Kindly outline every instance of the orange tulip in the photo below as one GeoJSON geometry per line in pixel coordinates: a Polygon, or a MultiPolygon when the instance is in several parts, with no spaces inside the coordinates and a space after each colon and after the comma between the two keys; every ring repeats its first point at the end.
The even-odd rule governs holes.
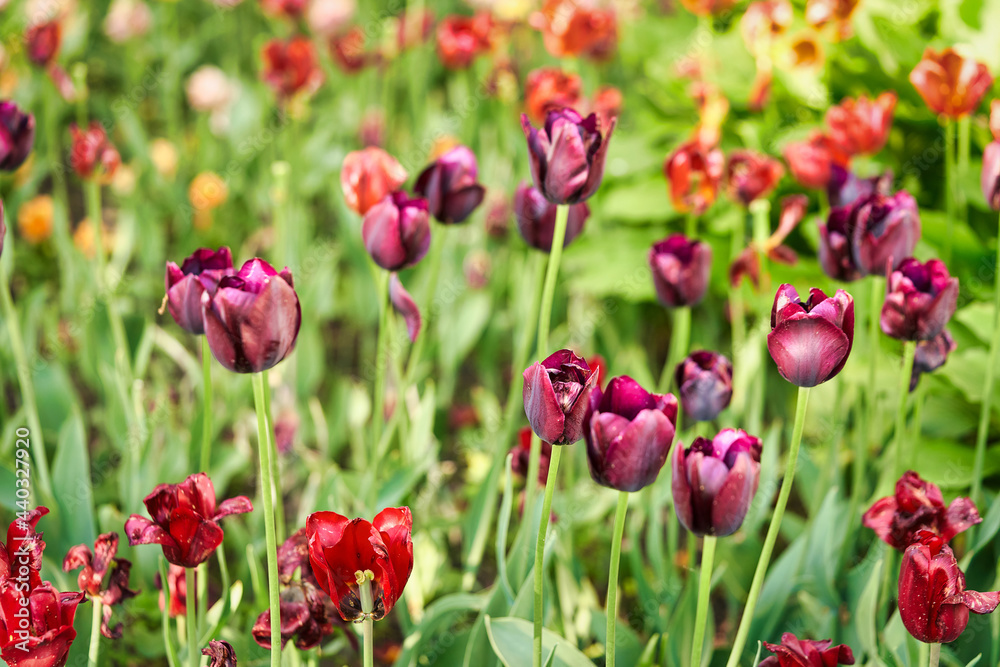
{"type": "Polygon", "coordinates": [[[354,151],[345,156],[341,173],[341,185],[347,205],[358,214],[363,215],[373,206],[398,188],[406,181],[408,174],[399,162],[385,151],[377,147],[369,147],[359,151],[354,151]]]}
{"type": "Polygon", "coordinates": [[[929,108],[937,114],[956,119],[973,111],[977,106],[983,96],[992,86],[993,78],[985,65],[963,55],[951,48],[938,52],[928,48],[924,53],[923,58],[912,71],[909,78],[929,108]]]}

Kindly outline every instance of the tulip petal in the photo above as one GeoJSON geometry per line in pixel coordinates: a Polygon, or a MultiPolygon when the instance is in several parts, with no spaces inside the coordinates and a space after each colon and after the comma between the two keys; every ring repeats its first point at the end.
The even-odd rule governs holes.
{"type": "Polygon", "coordinates": [[[716,538],[733,534],[741,525],[757,490],[759,479],[759,463],[754,462],[749,453],[740,453],[715,497],[712,506],[712,524],[716,538]]]}
{"type": "Polygon", "coordinates": [[[851,342],[845,332],[825,319],[809,317],[781,322],[767,337],[768,349],[778,368],[779,372],[786,380],[800,387],[812,387],[830,379],[845,362],[851,348],[851,342]]]}
{"type": "Polygon", "coordinates": [[[620,491],[635,492],[653,483],[666,460],[674,435],[674,427],[660,410],[651,409],[641,411],[625,428],[618,436],[611,440],[598,471],[591,462],[591,471],[595,480],[620,491]],[[597,471],[603,481],[598,480],[597,471]]]}
{"type": "Polygon", "coordinates": [[[390,275],[389,290],[390,300],[396,312],[403,316],[411,343],[416,341],[421,329],[422,320],[419,308],[411,296],[405,289],[395,272],[390,275]]]}
{"type": "Polygon", "coordinates": [[[237,514],[248,513],[253,511],[253,507],[250,499],[244,496],[239,496],[225,500],[219,505],[213,520],[218,520],[226,516],[237,514]]]}
{"type": "Polygon", "coordinates": [[[269,369],[285,358],[291,351],[295,344],[301,321],[301,307],[294,289],[284,280],[272,278],[268,280],[264,289],[257,297],[246,320],[239,327],[244,356],[254,373],[269,369]]]}
{"type": "Polygon", "coordinates": [[[525,412],[534,431],[540,439],[551,444],[558,443],[562,439],[566,418],[559,404],[547,371],[541,363],[537,362],[523,372],[523,397],[525,412]]]}

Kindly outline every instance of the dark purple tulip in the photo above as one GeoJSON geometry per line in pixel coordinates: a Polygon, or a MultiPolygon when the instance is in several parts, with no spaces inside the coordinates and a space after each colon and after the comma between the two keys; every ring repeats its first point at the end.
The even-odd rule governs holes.
{"type": "Polygon", "coordinates": [[[984,150],[983,155],[981,177],[981,188],[985,199],[994,211],[1000,210],[1000,141],[992,141],[984,150]]]}
{"type": "MultiPolygon", "coordinates": [[[[514,212],[519,232],[526,242],[532,247],[545,252],[550,252],[555,229],[557,206],[546,199],[540,191],[525,182],[521,182],[517,188],[514,199],[514,212]]],[[[567,247],[582,231],[591,211],[585,202],[570,205],[563,247],[567,247]]]]}
{"type": "Polygon", "coordinates": [[[528,145],[532,177],[536,188],[551,202],[557,204],[574,204],[587,199],[595,193],[602,180],[607,149],[616,121],[612,120],[606,136],[602,135],[599,119],[593,113],[584,119],[575,111],[568,107],[548,111],[543,128],[532,127],[526,114],[522,114],[521,123],[528,145]]]}
{"type": "Polygon", "coordinates": [[[709,351],[694,351],[676,367],[675,376],[681,403],[685,414],[697,421],[713,421],[730,403],[733,391],[732,381],[733,369],[731,362],[723,355],[709,351]]]}
{"type": "Polygon", "coordinates": [[[286,268],[279,273],[264,260],[256,258],[245,262],[238,274],[222,277],[215,295],[203,294],[202,299],[205,331],[212,354],[227,369],[242,373],[260,372],[274,366],[286,357],[294,347],[301,322],[301,307],[295,291],[291,272],[286,268]]]}
{"type": "Polygon", "coordinates": [[[403,316],[411,343],[415,341],[421,329],[422,321],[419,309],[412,297],[403,286],[396,273],[390,275],[389,292],[390,300],[394,309],[403,316]]]}
{"type": "Polygon", "coordinates": [[[707,289],[712,257],[711,248],[708,244],[695,240],[691,240],[681,234],[675,234],[653,245],[649,251],[648,258],[658,299],[664,306],[671,307],[690,306],[698,303],[703,297],[707,289]]]}
{"type": "Polygon", "coordinates": [[[711,440],[699,436],[687,450],[680,444],[675,450],[672,463],[672,494],[678,519],[687,529],[699,536],[725,537],[734,533],[742,524],[758,486],[762,443],[760,439],[737,429],[723,429],[711,440]]]}
{"type": "Polygon", "coordinates": [[[208,656],[210,660],[209,667],[237,667],[237,658],[232,645],[225,641],[219,640],[211,640],[207,646],[201,650],[202,655],[208,656]]]}
{"type": "Polygon", "coordinates": [[[828,200],[831,207],[848,206],[861,199],[876,193],[888,195],[892,186],[893,176],[892,171],[887,171],[880,175],[868,178],[859,178],[852,171],[834,163],[831,167],[831,177],[827,185],[828,200]]]}
{"type": "Polygon", "coordinates": [[[32,149],[35,135],[35,121],[33,115],[24,113],[13,101],[2,101],[0,105],[0,171],[14,171],[23,164],[32,149]]]}
{"type": "Polygon", "coordinates": [[[937,336],[929,340],[917,342],[915,351],[914,364],[910,384],[910,392],[915,391],[921,374],[932,372],[945,364],[949,355],[958,346],[946,328],[937,336]]]}
{"type": "Polygon", "coordinates": [[[876,193],[854,203],[850,225],[855,264],[862,273],[868,275],[887,275],[887,265],[891,260],[893,264],[888,270],[894,269],[902,259],[911,256],[921,233],[917,204],[911,195],[903,190],[889,196],[876,193]]]}
{"type": "Polygon", "coordinates": [[[385,270],[394,271],[415,265],[426,255],[430,245],[430,229],[428,203],[425,199],[410,199],[404,191],[399,191],[387,196],[368,210],[363,217],[362,234],[365,247],[376,263],[385,270]]]}
{"type": "Polygon", "coordinates": [[[210,297],[214,295],[222,278],[234,273],[232,256],[229,248],[224,246],[215,251],[208,248],[199,248],[178,267],[174,262],[167,262],[165,279],[166,287],[166,301],[170,314],[179,326],[190,333],[198,335],[205,332],[202,314],[202,294],[207,292],[210,297]]]}
{"type": "Polygon", "coordinates": [[[882,331],[893,338],[910,341],[929,340],[941,333],[955,311],[957,306],[959,282],[957,278],[951,277],[945,264],[934,258],[923,264],[914,258],[906,258],[890,276],[887,295],[881,311],[880,323],[882,331]]]}
{"type": "Polygon", "coordinates": [[[612,378],[604,392],[597,386],[590,396],[584,432],[591,476],[598,484],[621,491],[632,492],[637,491],[653,483],[665,462],[674,437],[678,411],[676,398],[671,394],[662,395],[649,393],[629,376],[612,378]]]}
{"type": "Polygon", "coordinates": [[[854,299],[844,290],[838,289],[833,297],[827,297],[819,288],[812,288],[808,299],[802,303],[795,288],[785,283],[777,291],[771,314],[771,331],[767,338],[768,349],[782,377],[798,387],[812,387],[827,381],[837,375],[845,365],[852,348],[854,332],[854,299]]]}
{"type": "Polygon", "coordinates": [[[829,213],[827,223],[819,227],[820,234],[819,259],[821,266],[826,274],[835,280],[850,282],[863,277],[855,264],[852,240],[852,210],[850,206],[839,206],[831,209],[829,213]]]}
{"type": "Polygon", "coordinates": [[[590,396],[597,383],[597,371],[591,370],[585,359],[564,348],[551,355],[543,361],[534,363],[524,371],[523,400],[526,414],[533,430],[541,440],[554,445],[566,445],[575,443],[583,437],[590,396]]]}
{"type": "Polygon", "coordinates": [[[414,188],[415,192],[427,200],[430,213],[439,221],[446,224],[458,223],[462,222],[482,203],[485,193],[483,186],[476,182],[478,171],[477,162],[474,154],[469,148],[460,145],[448,151],[425,169],[417,178],[414,188]]]}

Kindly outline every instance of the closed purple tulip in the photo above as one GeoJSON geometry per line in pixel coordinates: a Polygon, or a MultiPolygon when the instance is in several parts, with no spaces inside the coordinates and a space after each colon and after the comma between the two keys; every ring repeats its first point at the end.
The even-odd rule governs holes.
{"type": "Polygon", "coordinates": [[[0,105],[0,171],[14,171],[23,164],[32,149],[35,135],[35,121],[32,114],[24,113],[13,101],[2,101],[0,105]]]}
{"type": "Polygon", "coordinates": [[[377,264],[386,270],[395,271],[414,265],[426,255],[430,245],[430,228],[428,202],[424,199],[410,199],[404,191],[398,191],[387,196],[368,210],[364,216],[362,228],[362,238],[366,249],[377,264]]]}
{"type": "Polygon", "coordinates": [[[595,193],[602,180],[608,143],[615,126],[615,119],[611,121],[606,136],[602,134],[599,120],[594,113],[583,119],[575,110],[568,108],[549,110],[543,128],[532,127],[526,114],[521,116],[522,128],[528,143],[531,171],[535,186],[550,202],[557,204],[574,204],[585,200],[595,193]]]}
{"type": "Polygon", "coordinates": [[[476,182],[478,171],[476,158],[472,151],[464,146],[457,146],[447,152],[426,168],[418,177],[415,184],[415,192],[427,200],[430,213],[440,222],[450,224],[463,222],[482,203],[485,193],[484,187],[476,182]]]}
{"type": "Polygon", "coordinates": [[[541,440],[554,445],[566,445],[575,443],[583,437],[590,396],[596,386],[598,378],[596,370],[591,370],[586,360],[563,348],[542,361],[534,363],[524,371],[523,399],[526,414],[533,430],[541,440]]]}
{"type": "Polygon", "coordinates": [[[649,393],[629,376],[612,378],[604,392],[597,386],[590,395],[588,415],[585,419],[584,439],[587,445],[588,462],[592,478],[599,484],[620,491],[635,492],[653,483],[665,462],[674,437],[678,411],[676,398],[671,394],[662,395],[649,393]]]}
{"type": "Polygon", "coordinates": [[[222,278],[214,295],[203,293],[202,298],[205,332],[212,354],[226,369],[241,373],[254,373],[269,369],[284,359],[293,349],[301,323],[301,307],[293,285],[292,273],[286,268],[279,273],[264,260],[256,258],[246,262],[237,274],[222,278]]]}
{"type": "Polygon", "coordinates": [[[178,267],[174,262],[167,262],[165,279],[166,287],[166,303],[172,317],[179,326],[190,333],[198,335],[205,333],[202,311],[202,295],[207,292],[210,297],[214,295],[222,278],[234,273],[232,256],[229,248],[224,246],[215,251],[208,248],[199,248],[178,267]]]}
{"type": "Polygon", "coordinates": [[[771,314],[771,331],[767,338],[768,349],[782,377],[798,387],[812,387],[832,379],[843,369],[851,351],[854,333],[854,302],[850,294],[839,288],[832,297],[827,297],[819,288],[812,288],[806,302],[801,301],[795,288],[784,283],[777,291],[771,314]]]}
{"type": "Polygon", "coordinates": [[[826,274],[835,280],[850,282],[859,279],[862,275],[855,263],[854,257],[852,235],[852,210],[850,206],[839,206],[831,209],[826,224],[819,227],[820,234],[819,255],[820,264],[826,274]]]}
{"type": "Polygon", "coordinates": [[[981,177],[981,187],[983,195],[991,208],[995,211],[1000,210],[1000,141],[992,141],[984,150],[983,155],[981,177]]]}
{"type": "Polygon", "coordinates": [[[955,311],[957,306],[959,282],[957,278],[951,277],[945,264],[934,258],[924,264],[913,258],[906,258],[889,277],[888,292],[881,312],[880,323],[882,331],[893,338],[910,341],[929,340],[941,333],[955,311]]]}
{"type": "Polygon", "coordinates": [[[677,516],[682,525],[696,535],[722,537],[730,535],[738,530],[744,519],[758,487],[762,444],[760,439],[738,429],[723,429],[711,440],[699,436],[687,450],[680,444],[675,450],[672,462],[672,495],[677,516]]]}
{"type": "Polygon", "coordinates": [[[733,391],[733,368],[729,359],[722,355],[711,351],[694,351],[675,368],[675,379],[684,413],[697,421],[713,421],[730,403],[733,391]]]}
{"type": "Polygon", "coordinates": [[[910,382],[910,392],[915,391],[921,374],[932,372],[945,364],[950,353],[958,346],[946,328],[937,336],[929,340],[918,342],[915,349],[914,364],[910,382]]]}
{"type": "MultiPolygon", "coordinates": [[[[540,191],[525,182],[521,182],[516,190],[514,200],[514,212],[519,232],[526,242],[532,247],[545,252],[550,252],[555,229],[557,206],[546,199],[540,191]]],[[[567,247],[583,230],[590,211],[586,203],[582,202],[570,206],[569,209],[563,247],[567,247]]]]}
{"type": "Polygon", "coordinates": [[[888,195],[893,182],[893,175],[891,171],[887,171],[879,175],[868,178],[860,178],[848,169],[834,163],[831,167],[831,177],[827,185],[828,200],[831,207],[848,206],[861,199],[866,198],[876,193],[888,195]]]}
{"type": "Polygon", "coordinates": [[[664,306],[671,307],[690,306],[696,304],[704,297],[708,284],[712,256],[711,247],[703,242],[689,239],[681,234],[675,234],[653,245],[649,252],[648,259],[658,299],[664,306]]]}
{"type": "Polygon", "coordinates": [[[917,204],[909,193],[901,191],[890,197],[877,193],[852,204],[852,215],[849,228],[852,234],[852,245],[855,264],[864,275],[886,275],[905,258],[911,256],[921,233],[917,204]],[[891,260],[892,266],[886,267],[891,260]]]}

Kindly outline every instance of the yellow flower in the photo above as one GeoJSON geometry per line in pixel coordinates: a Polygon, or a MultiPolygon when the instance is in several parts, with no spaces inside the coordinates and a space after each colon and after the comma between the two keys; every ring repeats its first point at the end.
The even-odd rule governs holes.
{"type": "Polygon", "coordinates": [[[23,204],[18,211],[18,226],[21,236],[30,244],[40,244],[51,236],[53,223],[54,207],[52,198],[47,195],[39,195],[23,204]]]}

